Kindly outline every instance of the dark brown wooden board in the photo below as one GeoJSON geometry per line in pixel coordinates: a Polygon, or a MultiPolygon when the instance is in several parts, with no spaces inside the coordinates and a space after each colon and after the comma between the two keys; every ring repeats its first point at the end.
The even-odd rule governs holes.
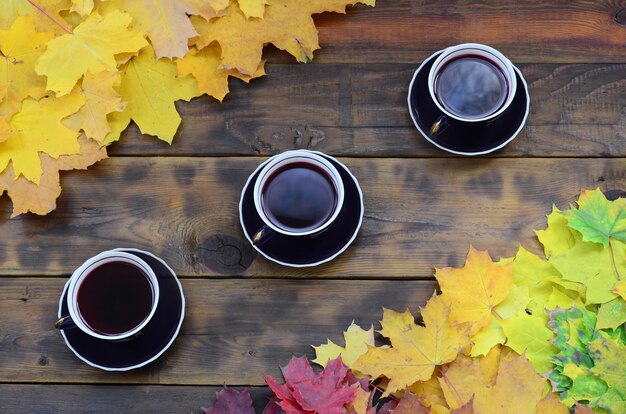
{"type": "MultiPolygon", "coordinates": [[[[148,413],[169,414],[203,414],[201,407],[208,407],[215,402],[215,394],[221,388],[206,386],[178,386],[174,387],[162,386],[84,385],[79,387],[75,385],[60,385],[0,384],[0,407],[3,413],[18,414],[83,414],[87,412],[91,414],[144,414],[148,413]]],[[[247,389],[253,400],[253,406],[258,414],[268,402],[270,392],[267,387],[255,387],[247,389]]],[[[243,390],[239,386],[238,391],[243,390]]]]}
{"type": "Polygon", "coordinates": [[[2,277],[0,284],[0,382],[179,384],[198,385],[264,385],[263,375],[281,376],[279,367],[287,364],[293,355],[315,357],[311,346],[326,343],[327,338],[344,345],[342,333],[354,321],[365,329],[374,324],[377,328],[384,307],[402,311],[407,307],[416,314],[436,289],[435,281],[375,281],[359,280],[347,281],[213,279],[184,279],[182,283],[186,301],[186,314],[180,334],[172,346],[161,358],[145,367],[128,372],[106,372],[89,366],[78,359],[66,345],[59,331],[52,327],[57,317],[59,300],[66,278],[14,278],[2,277]]]}
{"type": "MultiPolygon", "coordinates": [[[[249,84],[231,79],[231,91],[222,104],[210,97],[197,98],[190,103],[180,102],[176,105],[184,120],[171,146],[155,137],[143,136],[133,123],[118,142],[108,148],[111,155],[158,155],[169,156],[192,155],[269,155],[290,149],[302,148],[319,150],[334,155],[362,157],[446,157],[450,155],[429,143],[412,124],[407,105],[407,92],[412,76],[423,58],[416,57],[411,63],[353,64],[270,64],[267,68],[268,75],[249,84]]],[[[526,126],[514,141],[490,157],[581,157],[614,157],[626,154],[626,117],[624,110],[626,99],[626,64],[521,64],[520,68],[529,86],[531,107],[526,126]]]]}
{"type": "Polygon", "coordinates": [[[348,16],[332,13],[316,15],[315,20],[319,29],[321,50],[316,53],[315,59],[323,63],[364,63],[413,62],[416,57],[423,58],[432,51],[463,42],[476,42],[489,44],[500,49],[515,60],[528,63],[543,62],[571,63],[576,62],[626,62],[624,15],[620,13],[626,5],[617,0],[560,0],[549,2],[529,0],[446,1],[436,0],[379,0],[374,9],[361,5],[348,9],[348,16]]]}
{"type": "MultiPolygon", "coordinates": [[[[87,171],[66,173],[57,210],[44,217],[25,216],[0,222],[0,234],[10,235],[0,246],[0,273],[5,275],[58,274],[68,275],[87,258],[103,250],[116,247],[134,247],[154,252],[168,262],[178,274],[189,276],[223,276],[322,278],[430,278],[434,267],[462,265],[470,243],[479,249],[488,249],[495,258],[514,255],[519,243],[534,251],[540,251],[533,230],[544,228],[552,203],[563,209],[575,201],[582,189],[626,190],[626,159],[541,158],[491,159],[342,159],[359,180],[364,193],[365,213],[363,225],[354,243],[344,253],[328,264],[306,269],[295,269],[272,263],[257,254],[244,237],[239,223],[238,206],[241,190],[247,179],[264,158],[219,158],[169,157],[159,158],[119,157],[106,160],[87,171]]],[[[10,203],[5,200],[0,205],[0,210],[5,217],[9,215],[10,203]]]]}

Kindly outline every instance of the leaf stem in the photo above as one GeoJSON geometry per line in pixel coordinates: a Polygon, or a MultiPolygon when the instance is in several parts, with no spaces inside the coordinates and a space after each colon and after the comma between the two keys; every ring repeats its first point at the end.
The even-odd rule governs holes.
{"type": "Polygon", "coordinates": [[[31,0],[27,0],[30,4],[36,8],[42,13],[46,16],[65,31],[70,34],[73,34],[72,30],[69,29],[58,20],[55,18],[39,5],[33,1],[31,0]]]}
{"type": "Polygon", "coordinates": [[[496,311],[495,307],[492,307],[491,310],[492,312],[498,319],[503,320],[505,319],[496,311]]]}
{"type": "MultiPolygon", "coordinates": [[[[375,385],[374,385],[372,381],[370,381],[369,385],[375,390],[381,393],[382,395],[385,391],[385,390],[375,385]]],[[[388,397],[396,401],[399,401],[399,399],[393,395],[391,393],[388,397]]]]}
{"type": "Polygon", "coordinates": [[[461,407],[465,405],[465,403],[457,390],[443,371],[440,367],[437,367],[438,371],[448,386],[451,388],[459,402],[461,407]]]}
{"type": "Polygon", "coordinates": [[[613,252],[613,247],[611,241],[611,239],[609,239],[609,245],[611,257],[612,262],[615,273],[618,281],[621,281],[621,278],[616,264],[614,250],[613,252]]]}

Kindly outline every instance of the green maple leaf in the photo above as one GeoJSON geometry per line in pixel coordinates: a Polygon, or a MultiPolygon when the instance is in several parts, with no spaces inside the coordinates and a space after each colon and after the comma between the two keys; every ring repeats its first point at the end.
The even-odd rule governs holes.
{"type": "Polygon", "coordinates": [[[626,404],[625,400],[626,392],[626,365],[623,364],[626,359],[626,346],[599,333],[588,345],[589,354],[593,360],[594,364],[590,371],[607,384],[609,389],[593,404],[607,410],[612,413],[622,413],[626,412],[626,404]]]}
{"type": "Polygon", "coordinates": [[[567,390],[561,394],[561,398],[568,406],[578,401],[591,401],[595,404],[596,401],[605,395],[609,388],[603,380],[594,375],[579,375],[573,382],[572,386],[567,390]]]}
{"type": "Polygon", "coordinates": [[[619,342],[623,345],[626,345],[626,324],[622,324],[622,325],[615,329],[609,330],[605,330],[603,331],[606,337],[610,338],[619,342]]]}
{"type": "Polygon", "coordinates": [[[549,375],[554,390],[561,393],[561,398],[565,404],[572,405],[580,401],[588,402],[590,406],[615,414],[626,412],[626,367],[623,363],[626,358],[626,347],[624,343],[624,325],[609,331],[598,331],[596,314],[584,308],[573,307],[569,309],[558,309],[548,312],[549,318],[548,326],[556,335],[552,342],[559,352],[553,359],[555,366],[549,375]]]}
{"type": "MultiPolygon", "coordinates": [[[[618,390],[614,388],[609,388],[603,395],[594,402],[594,406],[606,409],[609,413],[616,414],[626,413],[626,402],[625,393],[618,390]]],[[[596,412],[603,412],[605,411],[600,411],[596,410],[596,412]]]]}
{"type": "Polygon", "coordinates": [[[548,311],[549,320],[548,326],[556,336],[552,342],[554,346],[558,351],[553,360],[555,366],[549,375],[554,390],[560,392],[568,390],[573,386],[573,382],[580,376],[585,376],[593,365],[593,361],[587,352],[587,345],[593,337],[595,332],[596,318],[595,313],[588,311],[584,308],[573,307],[569,309],[558,308],[553,311],[548,311]],[[572,365],[580,369],[572,370],[572,365]]]}
{"type": "Polygon", "coordinates": [[[564,213],[568,221],[568,225],[582,234],[583,240],[602,244],[604,246],[608,246],[611,239],[626,241],[626,199],[620,198],[613,201],[608,201],[600,189],[596,189],[583,192],[577,201],[578,209],[572,208],[564,213]]]}
{"type": "Polygon", "coordinates": [[[616,298],[599,306],[596,329],[615,329],[626,322],[626,304],[622,298],[616,298]]]}

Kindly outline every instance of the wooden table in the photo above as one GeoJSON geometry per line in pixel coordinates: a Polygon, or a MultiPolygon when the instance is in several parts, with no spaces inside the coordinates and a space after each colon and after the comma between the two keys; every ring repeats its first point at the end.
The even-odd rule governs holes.
{"type": "Polygon", "coordinates": [[[354,320],[363,326],[376,325],[384,307],[416,311],[436,289],[432,267],[462,266],[470,244],[489,251],[494,258],[514,255],[520,243],[532,251],[540,251],[532,229],[541,229],[553,203],[564,209],[576,199],[581,190],[598,187],[619,196],[626,185],[626,3],[613,0],[499,1],[381,0],[375,9],[359,6],[349,10],[348,15],[325,14],[316,17],[322,47],[311,64],[297,64],[283,53],[268,47],[268,76],[246,85],[234,80],[224,104],[208,98],[178,105],[185,119],[172,147],[140,135],[135,126],[109,150],[112,157],[83,172],[69,172],[62,177],[63,191],[57,210],[45,217],[25,216],[9,220],[11,205],[7,197],[0,198],[0,413],[189,413],[211,404],[220,385],[250,386],[258,408],[266,402],[263,375],[280,376],[279,366],[286,365],[292,355],[314,356],[310,345],[331,340],[342,343],[342,331],[354,320]],[[154,252],[168,262],[181,278],[187,301],[186,316],[179,337],[162,358],[143,368],[125,373],[109,373],[92,368],[75,357],[53,326],[62,287],[73,270],[88,257],[113,247],[134,247],[154,252]],[[269,155],[296,148],[314,149],[339,157],[359,179],[364,192],[365,218],[355,243],[332,263],[302,270],[276,265],[255,253],[243,236],[238,217],[238,198],[249,174],[269,155]],[[425,141],[413,126],[406,105],[407,84],[421,61],[445,46],[471,41],[493,45],[517,64],[530,86],[531,110],[526,127],[510,145],[493,155],[476,158],[450,156],[425,141]]]}

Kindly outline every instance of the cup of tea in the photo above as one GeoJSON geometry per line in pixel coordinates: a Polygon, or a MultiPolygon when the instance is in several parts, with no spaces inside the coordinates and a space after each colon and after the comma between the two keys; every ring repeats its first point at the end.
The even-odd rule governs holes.
{"type": "Polygon", "coordinates": [[[477,126],[482,127],[499,117],[511,104],[516,94],[517,83],[515,70],[510,60],[494,48],[485,45],[474,43],[466,43],[447,48],[435,60],[428,74],[428,90],[433,101],[443,114],[430,127],[431,134],[436,135],[441,132],[451,123],[461,123],[468,127],[477,126]]]}
{"type": "Polygon", "coordinates": [[[306,150],[292,150],[277,155],[271,158],[261,170],[254,186],[253,196],[255,208],[264,224],[252,237],[253,244],[259,244],[268,240],[274,235],[280,234],[292,237],[313,237],[326,229],[335,221],[341,210],[344,199],[344,187],[341,176],[333,164],[325,158],[314,152],[306,150]]]}
{"type": "Polygon", "coordinates": [[[79,329],[90,336],[109,341],[125,340],[136,336],[148,323],[156,311],[159,300],[159,285],[155,273],[147,263],[135,255],[120,251],[105,251],[87,260],[72,273],[67,290],[67,300],[68,314],[61,317],[54,325],[59,329],[79,329]]]}

